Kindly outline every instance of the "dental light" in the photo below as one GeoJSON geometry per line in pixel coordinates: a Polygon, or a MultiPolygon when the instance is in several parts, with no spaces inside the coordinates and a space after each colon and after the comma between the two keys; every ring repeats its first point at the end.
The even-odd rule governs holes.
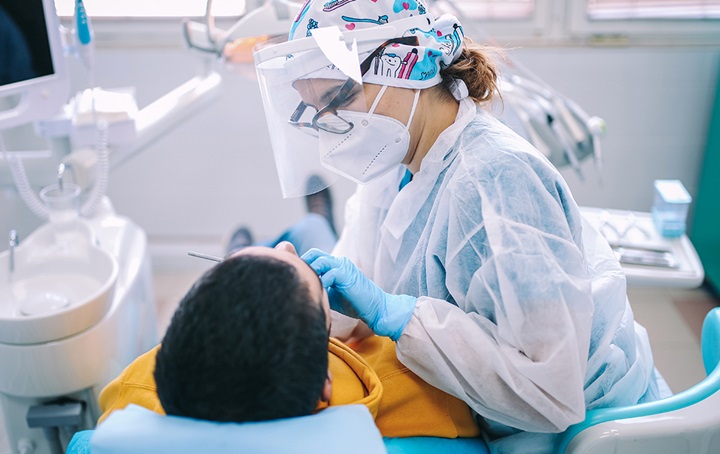
{"type": "Polygon", "coordinates": [[[221,57],[230,53],[225,50],[232,45],[233,63],[253,63],[251,52],[254,46],[273,37],[286,34],[292,23],[294,13],[301,8],[301,4],[283,0],[248,0],[246,6],[246,13],[226,30],[217,27],[212,11],[213,0],[208,0],[203,23],[186,19],[183,24],[183,36],[189,48],[221,57]]]}

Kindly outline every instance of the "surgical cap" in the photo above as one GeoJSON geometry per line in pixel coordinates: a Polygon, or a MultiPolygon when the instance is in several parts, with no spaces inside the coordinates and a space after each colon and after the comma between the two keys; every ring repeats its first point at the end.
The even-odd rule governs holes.
{"type": "MultiPolygon", "coordinates": [[[[396,87],[418,89],[426,88],[439,84],[442,80],[439,72],[458,58],[461,52],[464,36],[462,26],[453,15],[445,14],[436,19],[427,9],[424,3],[419,0],[306,0],[294,21],[287,40],[294,40],[311,36],[313,29],[336,26],[343,32],[381,26],[390,22],[418,15],[425,15],[429,18],[427,29],[415,28],[402,32],[402,36],[417,36],[419,45],[392,43],[385,47],[373,60],[368,71],[363,76],[363,82],[396,87]]],[[[369,50],[360,55],[361,61],[370,54],[369,50]]],[[[327,69],[339,71],[333,67],[327,69]]]]}

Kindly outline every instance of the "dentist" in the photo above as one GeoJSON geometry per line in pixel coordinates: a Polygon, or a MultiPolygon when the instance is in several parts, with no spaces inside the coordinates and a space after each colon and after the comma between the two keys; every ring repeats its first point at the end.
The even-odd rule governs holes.
{"type": "MultiPolygon", "coordinates": [[[[652,356],[646,331],[635,322],[626,296],[625,277],[606,241],[584,221],[562,176],[538,151],[483,109],[497,92],[497,70],[485,51],[463,35],[461,23],[449,14],[434,18],[421,0],[308,0],[299,13],[285,43],[271,42],[255,51],[255,61],[283,195],[298,196],[324,189],[305,185],[310,175],[320,175],[330,184],[338,174],[360,184],[346,206],[346,225],[332,254],[315,249],[304,255],[331,294],[332,309],[361,320],[375,333],[394,339],[399,361],[432,385],[467,402],[474,412],[493,452],[550,452],[557,434],[583,419],[586,409],[634,404],[659,398],[652,356]]],[[[342,316],[336,315],[334,335],[347,338],[350,331],[340,332],[342,316]]]]}

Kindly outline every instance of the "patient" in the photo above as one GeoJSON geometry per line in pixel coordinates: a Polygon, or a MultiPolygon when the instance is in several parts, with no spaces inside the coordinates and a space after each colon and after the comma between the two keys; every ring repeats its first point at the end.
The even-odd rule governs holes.
{"type": "Polygon", "coordinates": [[[157,354],[155,375],[160,403],[168,414],[215,421],[234,422],[259,421],[310,415],[319,401],[329,401],[331,382],[328,371],[329,304],[326,294],[314,272],[298,257],[284,251],[265,248],[255,248],[219,264],[201,278],[181,301],[157,354]]]}
{"type": "Polygon", "coordinates": [[[290,243],[280,243],[276,248],[248,247],[216,266],[201,277],[180,303],[161,345],[137,359],[115,380],[104,389],[100,397],[101,421],[113,411],[133,403],[157,412],[205,420],[238,422],[270,420],[308,415],[333,405],[364,404],[370,410],[382,435],[392,437],[429,436],[449,438],[479,436],[479,431],[465,403],[426,384],[397,360],[391,339],[372,336],[354,346],[355,350],[329,336],[330,319],[328,297],[316,274],[297,254],[290,243]]]}

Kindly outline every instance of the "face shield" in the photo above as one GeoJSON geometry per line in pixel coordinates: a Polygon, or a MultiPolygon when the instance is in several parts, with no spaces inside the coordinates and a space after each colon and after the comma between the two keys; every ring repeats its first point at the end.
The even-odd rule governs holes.
{"type": "Polygon", "coordinates": [[[289,41],[274,39],[255,49],[254,56],[268,128],[283,196],[288,197],[303,196],[320,191],[325,187],[309,187],[310,176],[319,175],[329,186],[339,178],[338,174],[328,169],[321,161],[321,142],[341,142],[343,137],[353,130],[359,113],[368,113],[374,101],[365,99],[362,78],[385,47],[397,41],[401,42],[415,40],[415,37],[396,38],[415,24],[426,24],[424,17],[413,17],[399,21],[398,27],[387,25],[341,34],[336,27],[331,33],[314,32],[312,37],[289,41]]]}

